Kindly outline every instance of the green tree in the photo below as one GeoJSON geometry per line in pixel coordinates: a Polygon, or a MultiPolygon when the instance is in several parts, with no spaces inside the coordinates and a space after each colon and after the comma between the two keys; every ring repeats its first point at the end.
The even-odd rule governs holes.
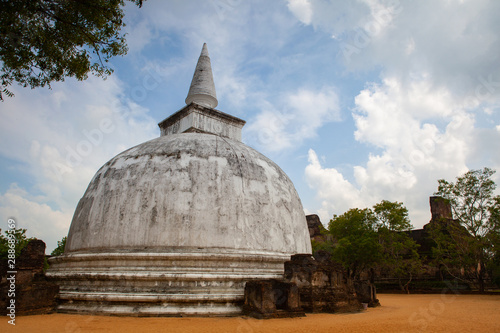
{"type": "Polygon", "coordinates": [[[59,256],[63,254],[64,254],[65,247],[67,238],[67,236],[66,236],[61,239],[62,240],[57,242],[57,246],[51,253],[52,256],[59,256]]]}
{"type": "Polygon", "coordinates": [[[494,196],[496,185],[490,177],[496,172],[488,168],[480,170],[472,170],[457,178],[455,182],[449,182],[443,179],[438,180],[438,189],[436,194],[450,201],[455,222],[449,222],[438,224],[431,233],[436,245],[434,252],[436,257],[449,273],[458,278],[471,282],[477,282],[481,293],[485,288],[485,277],[486,269],[495,259],[495,241],[498,237],[500,230],[500,196],[494,196]]]}
{"type": "Polygon", "coordinates": [[[409,236],[409,232],[413,227],[408,216],[408,210],[402,203],[383,200],[383,201],[375,205],[373,209],[377,222],[377,231],[379,240],[382,250],[380,268],[389,275],[397,278],[400,289],[409,293],[409,285],[413,277],[421,268],[421,261],[417,252],[418,244],[409,236]],[[407,283],[402,283],[404,278],[407,283]]]}
{"type": "Polygon", "coordinates": [[[17,258],[20,254],[22,249],[27,246],[28,242],[37,238],[30,237],[29,239],[26,235],[27,229],[19,229],[15,228],[15,229],[6,230],[3,235],[0,232],[0,259],[2,263],[6,263],[8,258],[9,242],[9,238],[13,237],[15,240],[15,257],[17,258]]]}
{"type": "Polygon", "coordinates": [[[408,215],[408,211],[406,207],[400,202],[392,202],[384,200],[379,203],[373,206],[373,210],[377,219],[378,229],[384,229],[396,232],[406,232],[410,231],[413,227],[409,219],[408,215]]]}
{"type": "MultiPolygon", "coordinates": [[[[491,276],[492,280],[496,285],[498,287],[500,287],[500,230],[497,229],[500,225],[500,209],[491,208],[491,219],[498,222],[495,223],[496,229],[489,233],[489,237],[491,248],[492,260],[487,263],[487,269],[491,276]]],[[[492,207],[500,207],[500,196],[495,196],[495,205],[492,207]]]]}
{"type": "MultiPolygon", "coordinates": [[[[124,24],[123,0],[94,0],[90,1],[70,0],[2,0],[0,4],[0,46],[1,78],[0,99],[5,95],[10,97],[14,95],[8,88],[14,81],[25,87],[42,87],[56,81],[64,81],[65,77],[74,77],[79,80],[87,79],[89,72],[104,78],[112,73],[112,69],[105,65],[111,57],[126,54],[127,48],[124,35],[120,31],[124,24]]],[[[143,0],[130,0],[141,8],[143,0]]]]}
{"type": "Polygon", "coordinates": [[[381,246],[378,241],[376,230],[376,219],[373,213],[370,209],[360,209],[354,208],[339,216],[335,215],[329,223],[328,229],[333,238],[335,244],[332,251],[332,258],[343,265],[346,269],[349,276],[354,280],[358,280],[362,272],[374,268],[381,258],[381,246]]]}
{"type": "Polygon", "coordinates": [[[376,230],[376,219],[371,209],[360,209],[354,208],[339,216],[334,215],[333,219],[329,223],[329,231],[333,238],[333,242],[332,259],[342,264],[346,270],[348,277],[353,280],[356,291],[362,302],[374,305],[379,304],[376,295],[374,281],[375,273],[374,269],[381,259],[381,246],[378,241],[376,230]],[[369,284],[368,288],[364,287],[363,279],[363,275],[368,278],[369,284]]]}
{"type": "Polygon", "coordinates": [[[313,255],[314,255],[319,252],[322,251],[329,253],[331,256],[333,252],[333,248],[334,248],[332,243],[327,241],[317,241],[313,239],[311,239],[311,243],[312,251],[313,255]]]}

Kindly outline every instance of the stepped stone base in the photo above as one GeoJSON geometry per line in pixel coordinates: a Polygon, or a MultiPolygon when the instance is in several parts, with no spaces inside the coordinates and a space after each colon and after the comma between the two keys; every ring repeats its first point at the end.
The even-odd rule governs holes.
{"type": "Polygon", "coordinates": [[[245,283],[254,280],[283,278],[284,262],[289,260],[290,256],[282,254],[263,252],[247,252],[222,249],[218,251],[201,249],[181,251],[177,249],[167,252],[149,252],[127,251],[108,253],[72,253],[51,259],[51,267],[47,273],[48,277],[60,286],[58,312],[137,316],[233,316],[242,314],[245,283]]]}

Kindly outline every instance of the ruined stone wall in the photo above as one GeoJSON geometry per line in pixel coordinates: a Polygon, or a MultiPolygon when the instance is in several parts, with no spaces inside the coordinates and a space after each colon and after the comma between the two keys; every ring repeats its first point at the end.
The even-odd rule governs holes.
{"type": "Polygon", "coordinates": [[[340,265],[324,259],[316,260],[313,256],[300,254],[292,256],[291,261],[285,263],[285,280],[296,284],[299,290],[300,298],[300,305],[305,312],[326,312],[331,313],[359,311],[362,307],[351,280],[347,278],[343,269],[340,265]]]}
{"type": "MultiPolygon", "coordinates": [[[[285,271],[284,280],[260,280],[247,282],[245,288],[244,314],[258,318],[296,317],[308,313],[336,313],[355,312],[364,308],[361,303],[363,296],[356,292],[355,285],[346,275],[342,266],[331,261],[327,253],[319,252],[316,258],[308,254],[301,254],[293,255],[290,261],[285,262],[285,271]]],[[[362,282],[359,288],[366,287],[362,282]]]]}
{"type": "Polygon", "coordinates": [[[52,312],[55,308],[56,302],[56,296],[59,290],[58,286],[46,280],[43,270],[44,266],[45,252],[45,243],[40,240],[31,240],[21,252],[20,256],[16,259],[15,274],[7,274],[7,270],[2,270],[2,277],[0,285],[0,315],[7,315],[7,307],[10,303],[10,299],[15,299],[15,315],[40,314],[52,312]],[[15,297],[11,298],[7,296],[12,288],[11,283],[15,278],[15,297]]]}
{"type": "Polygon", "coordinates": [[[272,318],[295,317],[305,316],[304,312],[300,307],[300,299],[298,286],[293,283],[272,279],[264,280],[248,281],[245,286],[245,293],[243,310],[243,314],[262,319],[272,318]]]}
{"type": "Polygon", "coordinates": [[[319,216],[315,214],[311,214],[313,215],[307,215],[306,218],[310,236],[311,240],[313,240],[317,242],[323,242],[327,240],[327,235],[325,234],[326,230],[322,223],[321,222],[319,216]]]}

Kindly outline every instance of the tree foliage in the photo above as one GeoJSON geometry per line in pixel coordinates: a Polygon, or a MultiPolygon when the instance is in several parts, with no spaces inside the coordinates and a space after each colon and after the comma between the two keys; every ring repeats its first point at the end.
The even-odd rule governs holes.
{"type": "Polygon", "coordinates": [[[409,232],[413,227],[409,219],[407,209],[401,202],[390,202],[385,200],[380,203],[375,205],[373,208],[378,224],[378,232],[379,242],[382,247],[382,260],[380,266],[383,271],[397,278],[400,288],[404,291],[409,292],[409,285],[412,280],[414,274],[418,273],[422,264],[418,252],[418,244],[409,236],[409,232]],[[403,285],[403,278],[406,282],[403,285]]]}
{"type": "Polygon", "coordinates": [[[405,232],[410,231],[413,227],[409,219],[408,215],[408,211],[406,207],[400,202],[392,202],[385,200],[373,206],[373,210],[377,219],[378,229],[387,230],[395,232],[405,232]]]}
{"type": "Polygon", "coordinates": [[[432,236],[436,244],[434,253],[438,261],[445,267],[448,272],[457,278],[478,284],[480,291],[484,291],[486,271],[498,258],[494,258],[498,252],[497,246],[500,232],[500,196],[494,194],[496,185],[490,177],[496,172],[488,168],[480,170],[472,170],[457,178],[455,182],[449,182],[443,179],[438,180],[438,189],[435,194],[447,199],[451,204],[454,220],[445,222],[435,225],[432,231],[432,236]]]}
{"type": "MultiPolygon", "coordinates": [[[[1,0],[0,5],[0,46],[1,78],[0,100],[5,95],[10,97],[14,95],[8,88],[14,81],[25,87],[42,87],[56,81],[64,81],[65,77],[74,77],[79,80],[87,79],[89,73],[106,78],[113,70],[105,65],[111,57],[125,54],[127,50],[124,36],[120,31],[124,25],[123,0],[95,0],[91,1],[69,0],[1,0]]],[[[140,7],[144,0],[130,0],[140,7]]]]}
{"type": "Polygon", "coordinates": [[[9,238],[13,237],[15,240],[15,258],[19,257],[22,249],[27,246],[28,242],[37,238],[30,237],[29,239],[26,235],[27,229],[19,229],[15,228],[15,229],[6,230],[3,235],[0,232],[0,259],[2,262],[6,262],[8,258],[9,242],[9,238]]]}
{"type": "Polygon", "coordinates": [[[329,231],[333,236],[335,244],[333,248],[332,255],[333,259],[343,264],[351,277],[356,279],[364,270],[375,267],[381,258],[381,247],[378,241],[376,230],[376,219],[373,213],[370,209],[360,209],[354,208],[339,216],[335,215],[329,224],[329,231]]]}
{"type": "Polygon", "coordinates": [[[408,291],[408,287],[413,275],[422,266],[417,250],[418,246],[408,233],[412,228],[406,207],[401,203],[384,200],[370,209],[352,209],[339,216],[335,215],[329,224],[329,232],[333,237],[333,244],[329,245],[333,260],[342,263],[347,270],[351,278],[358,279],[363,272],[369,272],[368,276],[373,280],[374,269],[376,268],[398,278],[401,289],[408,291]],[[401,282],[406,278],[406,284],[401,282]]]}
{"type": "Polygon", "coordinates": [[[67,236],[66,236],[61,239],[62,240],[57,242],[57,246],[51,253],[52,256],[59,256],[63,254],[64,254],[65,247],[67,238],[67,236]]]}
{"type": "Polygon", "coordinates": [[[435,194],[441,196],[450,201],[454,217],[461,223],[473,237],[488,237],[492,231],[498,231],[498,218],[500,206],[500,196],[494,196],[496,185],[490,177],[496,172],[488,168],[480,170],[472,170],[457,178],[455,183],[447,181],[443,179],[438,180],[438,189],[435,194]]]}

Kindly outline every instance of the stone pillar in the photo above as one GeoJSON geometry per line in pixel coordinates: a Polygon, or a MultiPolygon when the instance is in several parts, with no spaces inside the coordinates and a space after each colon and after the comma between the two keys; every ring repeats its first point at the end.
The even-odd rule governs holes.
{"type": "Polygon", "coordinates": [[[446,199],[439,196],[431,196],[430,199],[430,203],[431,213],[432,217],[431,220],[434,221],[441,219],[452,219],[452,211],[450,202],[446,199]]]}
{"type": "Polygon", "coordinates": [[[317,241],[318,242],[322,242],[326,241],[327,237],[325,232],[327,231],[321,222],[319,216],[315,214],[311,214],[313,215],[307,215],[306,218],[310,235],[311,240],[317,241]]]}

